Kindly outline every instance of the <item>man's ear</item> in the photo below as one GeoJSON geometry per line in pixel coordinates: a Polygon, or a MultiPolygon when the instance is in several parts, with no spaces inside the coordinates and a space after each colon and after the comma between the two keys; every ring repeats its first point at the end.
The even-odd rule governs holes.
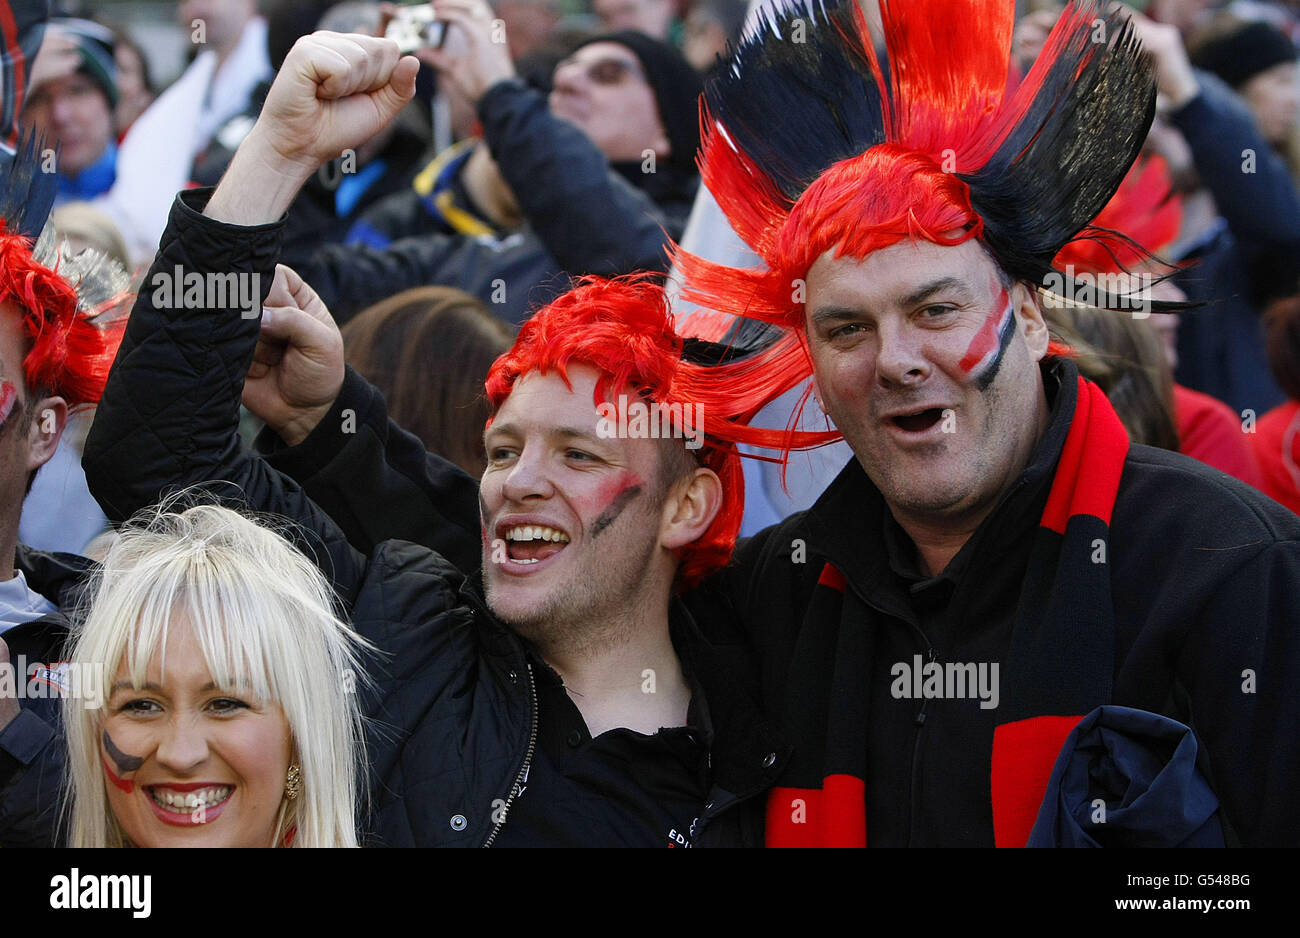
{"type": "Polygon", "coordinates": [[[1041,361],[1046,354],[1051,337],[1041,307],[1038,291],[1034,285],[1025,281],[1018,281],[1013,288],[1013,296],[1021,330],[1032,359],[1036,362],[1041,361]]]}
{"type": "Polygon", "coordinates": [[[824,415],[826,411],[817,375],[814,369],[812,376],[812,392],[814,399],[821,410],[824,415]]]}
{"type": "Polygon", "coordinates": [[[55,453],[67,422],[68,407],[64,399],[56,396],[39,399],[32,404],[28,438],[27,472],[32,472],[44,465],[55,453]]]}
{"type": "Polygon", "coordinates": [[[722,488],[720,480],[713,470],[699,466],[688,476],[681,479],[671,487],[663,508],[660,542],[662,547],[672,550],[685,546],[699,539],[713,522],[722,506],[722,488]]]}

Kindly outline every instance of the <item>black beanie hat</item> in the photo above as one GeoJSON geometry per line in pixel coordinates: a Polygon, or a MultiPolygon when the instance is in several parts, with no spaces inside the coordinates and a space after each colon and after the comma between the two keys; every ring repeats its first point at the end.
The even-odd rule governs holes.
{"type": "Polygon", "coordinates": [[[636,31],[625,30],[592,37],[582,42],[576,48],[602,42],[613,42],[624,46],[635,54],[654,93],[660,118],[672,149],[668,164],[681,172],[695,173],[695,158],[699,143],[699,97],[702,91],[702,79],[675,47],[636,31]]]}
{"type": "Polygon", "coordinates": [[[47,31],[56,31],[74,43],[81,58],[81,64],[77,71],[90,79],[102,90],[108,101],[110,109],[115,108],[120,100],[117,86],[118,72],[114,56],[115,38],[111,30],[101,24],[79,18],[50,18],[47,31]]]}
{"type": "Polygon", "coordinates": [[[1281,63],[1295,61],[1297,57],[1296,47],[1283,32],[1267,22],[1254,22],[1235,31],[1207,42],[1197,47],[1190,56],[1192,64],[1215,74],[1236,90],[1253,77],[1281,63]]]}

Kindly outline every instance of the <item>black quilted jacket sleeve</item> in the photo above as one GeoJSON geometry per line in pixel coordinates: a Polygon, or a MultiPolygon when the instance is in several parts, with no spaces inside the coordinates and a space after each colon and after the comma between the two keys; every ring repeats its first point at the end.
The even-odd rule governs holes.
{"type": "Polygon", "coordinates": [[[201,215],[212,190],[192,190],[179,194],[153,266],[143,283],[84,451],[83,463],[91,491],[109,518],[117,523],[178,489],[200,487],[224,503],[285,517],[297,523],[292,535],[297,547],[314,559],[350,607],[364,571],[364,558],[349,546],[336,525],[291,481],[245,449],[237,432],[243,383],[258,337],[261,305],[270,289],[280,245],[281,224],[247,227],[226,225],[201,215]]]}

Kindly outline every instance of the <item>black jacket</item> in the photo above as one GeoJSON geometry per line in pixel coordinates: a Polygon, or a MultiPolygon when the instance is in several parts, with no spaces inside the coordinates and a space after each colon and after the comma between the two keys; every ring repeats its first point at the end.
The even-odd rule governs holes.
{"type": "MultiPolygon", "coordinates": [[[[62,805],[64,753],[60,731],[61,699],[53,697],[21,699],[19,715],[0,733],[0,847],[55,846],[58,840],[56,824],[62,805]]],[[[66,613],[75,610],[93,563],[84,557],[38,551],[19,545],[15,564],[23,573],[29,587],[57,605],[58,611],[11,628],[3,634],[15,670],[20,663],[52,665],[66,659],[70,623],[66,613]]]]}
{"type": "MultiPolygon", "coordinates": [[[[1073,413],[1077,393],[1072,363],[1045,372],[1056,386],[1051,423],[1024,473],[945,573],[912,590],[897,573],[885,538],[895,538],[895,557],[906,551],[879,492],[856,461],[850,462],[814,506],[740,544],[732,564],[686,596],[687,602],[711,642],[749,641],[757,654],[764,707],[782,718],[801,766],[816,758],[822,739],[794,731],[813,709],[862,714],[867,721],[866,827],[871,845],[994,844],[989,775],[995,713],[966,700],[894,700],[890,666],[914,660],[1004,662],[1029,550],[1073,413]],[[836,649],[850,648],[871,664],[871,700],[850,702],[837,697],[836,669],[854,670],[860,660],[842,660],[836,649]]],[[[1300,820],[1292,794],[1300,789],[1300,748],[1293,745],[1300,714],[1300,519],[1253,489],[1192,459],[1135,444],[1127,457],[1110,525],[1109,543],[1116,639],[1112,703],[1166,715],[1193,728],[1207,758],[1203,768],[1221,803],[1231,838],[1245,845],[1300,844],[1300,820]]],[[[380,466],[403,484],[338,490],[339,512],[368,520],[346,532],[354,542],[368,543],[390,528],[415,541],[431,536],[420,524],[446,500],[438,479],[424,474],[425,455],[415,439],[399,432],[340,435],[329,417],[305,443],[318,465],[335,458],[352,466],[380,466]]],[[[822,779],[792,778],[789,772],[776,783],[783,788],[819,788],[822,779]]],[[[362,406],[351,385],[334,408],[362,406]]],[[[335,470],[327,468],[304,480],[309,491],[335,470]]],[[[1002,674],[1003,699],[1016,676],[1002,674]]]]}
{"type": "MultiPolygon", "coordinates": [[[[489,614],[474,581],[430,548],[391,539],[360,552],[348,544],[340,528],[294,482],[242,448],[236,432],[243,381],[259,333],[258,319],[241,318],[238,309],[157,308],[148,290],[137,301],[82,459],[92,491],[111,519],[119,520],[160,499],[169,489],[223,480],[212,492],[232,504],[287,517],[298,524],[297,545],[315,559],[339,594],[357,631],[383,650],[366,665],[375,687],[358,687],[371,728],[368,738],[371,809],[362,826],[377,844],[474,846],[490,842],[495,828],[508,821],[508,808],[493,820],[493,804],[508,803],[531,749],[536,709],[533,678],[521,639],[489,614]]],[[[726,658],[698,674],[714,717],[713,791],[698,842],[759,842],[762,799],[753,797],[768,788],[788,753],[746,697],[734,659],[726,658]]],[[[269,289],[278,252],[279,225],[245,228],[227,226],[199,215],[209,193],[199,190],[181,194],[163,238],[154,271],[259,273],[264,294],[269,289]]],[[[462,502],[439,517],[435,541],[463,560],[477,555],[479,533],[474,482],[447,465],[429,462],[462,502]]],[[[358,410],[362,434],[388,423],[375,393],[378,411],[358,410]]],[[[694,637],[693,660],[714,661],[719,654],[694,637]]],[[[373,480],[353,475],[351,488],[367,487],[373,480]]]]}
{"type": "Polygon", "coordinates": [[[499,317],[514,324],[522,323],[531,309],[566,290],[572,277],[588,274],[610,276],[644,270],[667,270],[667,238],[681,236],[693,203],[698,179],[681,175],[665,165],[643,174],[641,166],[614,168],[585,133],[550,114],[545,96],[517,81],[503,81],[490,88],[478,105],[484,138],[504,178],[516,196],[526,224],[517,232],[498,231],[478,236],[452,232],[423,208],[419,194],[411,191],[388,197],[362,219],[389,242],[381,248],[362,244],[330,245],[308,255],[292,254],[283,258],[311,283],[339,322],[345,322],[364,308],[403,289],[433,284],[457,287],[477,296],[499,317]]]}

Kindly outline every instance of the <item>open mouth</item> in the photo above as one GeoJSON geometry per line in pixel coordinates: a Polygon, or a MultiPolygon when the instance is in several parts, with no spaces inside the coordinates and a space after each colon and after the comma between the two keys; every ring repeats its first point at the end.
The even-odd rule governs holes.
{"type": "Polygon", "coordinates": [[[178,791],[171,786],[145,786],[145,791],[155,811],[163,822],[181,826],[207,823],[216,819],[231,797],[236,788],[228,785],[213,785],[186,791],[178,791]]]}
{"type": "Polygon", "coordinates": [[[900,415],[890,419],[895,425],[908,432],[919,433],[929,430],[943,418],[944,410],[939,408],[930,408],[910,414],[900,415]]]}
{"type": "Polygon", "coordinates": [[[558,529],[542,525],[517,525],[506,528],[503,533],[507,556],[516,563],[528,565],[538,563],[559,553],[570,541],[569,535],[558,529]]]}

